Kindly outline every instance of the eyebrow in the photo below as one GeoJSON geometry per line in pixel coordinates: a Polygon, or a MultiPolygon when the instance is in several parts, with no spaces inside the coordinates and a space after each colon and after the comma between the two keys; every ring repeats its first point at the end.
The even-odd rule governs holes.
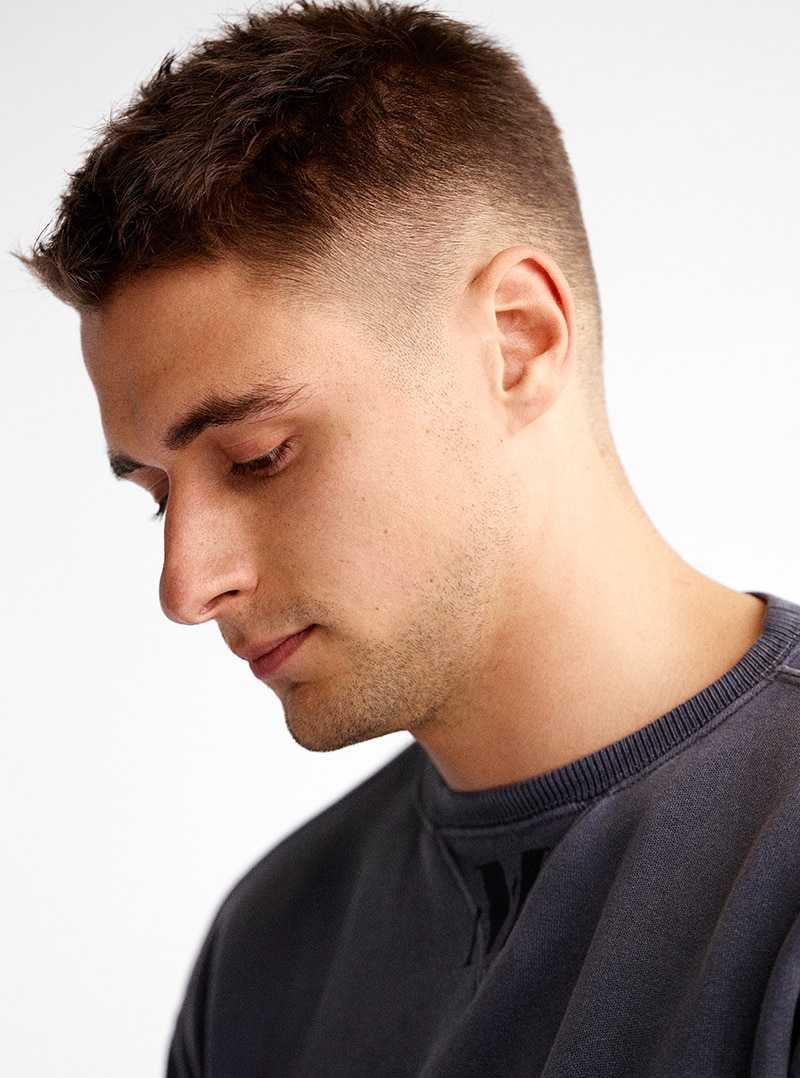
{"type": "MultiPolygon", "coordinates": [[[[285,410],[306,387],[302,385],[291,386],[278,383],[257,385],[240,394],[225,396],[218,394],[209,394],[194,408],[170,427],[162,440],[167,449],[176,450],[187,447],[201,434],[210,427],[226,426],[256,418],[270,418],[285,410]]],[[[123,478],[144,467],[141,463],[122,453],[109,453],[109,461],[112,472],[117,478],[123,478]]]]}

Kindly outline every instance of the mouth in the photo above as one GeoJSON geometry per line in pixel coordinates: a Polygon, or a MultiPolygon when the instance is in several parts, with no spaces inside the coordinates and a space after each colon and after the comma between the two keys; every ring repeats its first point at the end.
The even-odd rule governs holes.
{"type": "Polygon", "coordinates": [[[237,652],[240,657],[248,661],[251,671],[257,679],[264,681],[276,674],[279,669],[302,645],[313,629],[313,625],[296,633],[268,642],[257,644],[237,652]]]}

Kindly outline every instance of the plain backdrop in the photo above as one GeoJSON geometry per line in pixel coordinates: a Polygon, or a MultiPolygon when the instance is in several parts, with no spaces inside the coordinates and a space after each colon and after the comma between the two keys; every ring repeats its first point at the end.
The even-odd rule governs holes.
{"type": "MultiPolygon", "coordinates": [[[[6,250],[31,243],[51,215],[66,172],[77,165],[95,126],[173,48],[179,49],[232,13],[198,0],[140,0],[136,6],[97,0],[9,6],[3,28],[0,300],[2,304],[2,457],[6,490],[3,530],[2,865],[0,1072],[16,1078],[138,1078],[160,1074],[172,1020],[197,946],[222,893],[267,847],[403,745],[402,737],[315,758],[292,744],[275,701],[223,647],[212,625],[190,630],[166,623],[157,606],[160,533],[144,494],[111,481],[90,388],[80,363],[76,317],[32,283],[6,250]]],[[[800,600],[798,473],[800,175],[798,147],[800,8],[795,0],[605,0],[454,0],[443,8],[486,26],[520,53],[561,125],[575,166],[596,259],[606,320],[607,382],[612,424],[632,481],[659,528],[691,563],[735,587],[771,591],[800,600]]]]}

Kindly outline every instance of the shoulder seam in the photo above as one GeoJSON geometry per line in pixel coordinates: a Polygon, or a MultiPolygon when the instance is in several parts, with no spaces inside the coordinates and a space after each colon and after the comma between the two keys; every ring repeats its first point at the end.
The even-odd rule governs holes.
{"type": "Polygon", "coordinates": [[[776,668],[774,675],[775,679],[787,682],[794,685],[800,686],[800,669],[784,664],[776,668]]]}

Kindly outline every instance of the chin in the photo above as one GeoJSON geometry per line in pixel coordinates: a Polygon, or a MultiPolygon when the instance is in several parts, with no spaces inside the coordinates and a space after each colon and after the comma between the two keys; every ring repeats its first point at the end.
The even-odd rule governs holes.
{"type": "Polygon", "coordinates": [[[308,751],[320,753],[330,752],[382,736],[390,731],[386,729],[360,725],[353,721],[347,724],[331,722],[330,716],[321,716],[315,720],[307,717],[303,721],[299,721],[287,713],[286,718],[287,729],[296,743],[308,751]]]}
{"type": "Polygon", "coordinates": [[[407,724],[399,720],[396,711],[387,709],[385,699],[380,707],[369,706],[375,701],[359,700],[352,695],[346,699],[309,700],[299,685],[288,692],[282,701],[287,729],[297,744],[311,752],[329,752],[407,728],[407,724]]]}

